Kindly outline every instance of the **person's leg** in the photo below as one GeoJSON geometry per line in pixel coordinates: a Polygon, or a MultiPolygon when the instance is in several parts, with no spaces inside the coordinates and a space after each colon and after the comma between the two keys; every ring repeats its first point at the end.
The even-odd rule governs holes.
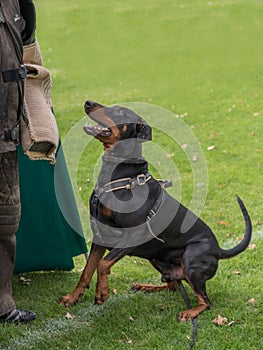
{"type": "Polygon", "coordinates": [[[20,194],[18,176],[18,171],[17,152],[13,151],[13,152],[0,153],[0,321],[21,322],[26,322],[35,318],[35,314],[30,312],[16,309],[15,301],[13,301],[11,280],[15,261],[16,239],[15,235],[18,228],[20,217],[20,194]]]}

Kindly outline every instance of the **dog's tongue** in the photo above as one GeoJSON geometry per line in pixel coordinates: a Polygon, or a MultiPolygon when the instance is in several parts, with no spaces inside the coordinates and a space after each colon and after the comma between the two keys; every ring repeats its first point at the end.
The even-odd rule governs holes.
{"type": "Polygon", "coordinates": [[[86,133],[92,136],[96,136],[99,135],[105,137],[109,137],[111,135],[111,131],[110,128],[105,127],[101,125],[91,125],[85,124],[83,128],[86,133]]]}

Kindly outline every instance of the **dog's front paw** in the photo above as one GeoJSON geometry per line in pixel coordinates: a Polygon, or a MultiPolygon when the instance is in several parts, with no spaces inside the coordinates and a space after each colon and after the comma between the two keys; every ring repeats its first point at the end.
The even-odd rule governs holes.
{"type": "Polygon", "coordinates": [[[77,297],[74,293],[70,293],[72,294],[69,294],[60,298],[58,302],[62,305],[66,307],[70,307],[70,306],[75,304],[80,300],[83,295],[84,294],[78,294],[78,296],[77,297]]]}
{"type": "Polygon", "coordinates": [[[101,305],[102,304],[108,299],[110,295],[109,293],[110,291],[108,285],[104,285],[106,286],[102,286],[98,287],[97,285],[96,291],[94,303],[95,304],[101,305]]]}
{"type": "Polygon", "coordinates": [[[108,292],[96,292],[94,303],[95,304],[101,305],[102,304],[108,299],[110,295],[109,294],[109,290],[106,291],[108,292]]]}

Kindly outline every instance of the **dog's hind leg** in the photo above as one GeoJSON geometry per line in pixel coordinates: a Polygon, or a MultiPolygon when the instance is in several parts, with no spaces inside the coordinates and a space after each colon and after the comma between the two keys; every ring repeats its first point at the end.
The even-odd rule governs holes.
{"type": "Polygon", "coordinates": [[[213,277],[215,275],[218,265],[218,260],[213,255],[209,254],[202,254],[202,245],[196,245],[194,249],[192,248],[187,252],[184,256],[184,270],[185,278],[195,293],[197,298],[198,303],[197,306],[191,309],[181,312],[179,316],[179,321],[186,321],[191,320],[198,316],[202,312],[211,307],[211,303],[207,294],[206,289],[206,281],[213,277]]]}
{"type": "Polygon", "coordinates": [[[102,258],[106,250],[106,248],[93,243],[92,245],[90,254],[85,267],[83,271],[77,286],[76,287],[73,292],[67,295],[60,298],[59,303],[65,306],[66,307],[68,307],[75,303],[79,301],[79,300],[83,295],[86,288],[88,288],[93,275],[98,266],[99,262],[102,258]]]}
{"type": "Polygon", "coordinates": [[[180,312],[178,319],[180,321],[186,321],[191,320],[195,318],[201,313],[206,310],[210,308],[211,304],[207,295],[206,290],[205,283],[199,283],[199,281],[196,285],[195,281],[193,285],[190,279],[187,278],[188,283],[195,292],[198,301],[198,305],[195,307],[191,309],[180,312]],[[198,284],[198,288],[197,285],[198,284]]]}
{"type": "Polygon", "coordinates": [[[142,291],[146,293],[150,293],[159,292],[168,289],[172,291],[176,290],[178,287],[178,285],[176,281],[173,281],[173,282],[163,284],[163,285],[142,284],[133,283],[132,286],[131,290],[136,292],[138,291],[142,291]]]}

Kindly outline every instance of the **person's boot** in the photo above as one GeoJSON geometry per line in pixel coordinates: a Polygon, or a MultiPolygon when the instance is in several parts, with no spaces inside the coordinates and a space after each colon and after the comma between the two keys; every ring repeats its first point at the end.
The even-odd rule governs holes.
{"type": "Polygon", "coordinates": [[[32,321],[36,318],[36,314],[34,312],[27,310],[23,310],[15,308],[15,309],[6,314],[2,316],[0,316],[0,322],[20,323],[24,323],[32,321]]]}

